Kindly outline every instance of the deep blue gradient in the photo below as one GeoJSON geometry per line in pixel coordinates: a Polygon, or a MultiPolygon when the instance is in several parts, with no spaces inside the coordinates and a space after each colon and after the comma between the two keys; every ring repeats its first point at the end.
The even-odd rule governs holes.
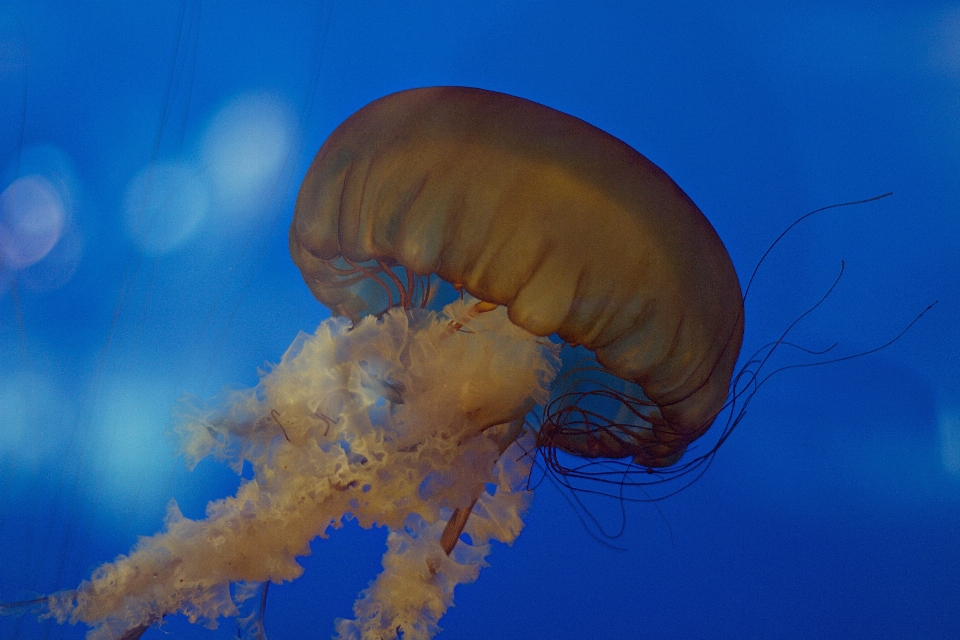
{"type": "MultiPolygon", "coordinates": [[[[188,473],[167,433],[177,399],[255,383],[258,366],[277,360],[299,330],[312,331],[328,313],[311,297],[287,255],[287,230],[299,181],[323,140],[342,119],[376,97],[411,87],[457,83],[508,92],[569,112],[623,139],[667,171],[703,210],[727,245],[743,284],[772,240],[797,217],[820,206],[894,192],[881,202],[820,213],[793,229],[764,263],[748,299],[745,355],[772,339],[823,295],[846,263],[835,293],[791,333],[793,342],[840,356],[869,350],[892,339],[935,299],[940,303],[897,342],[875,354],[835,365],[786,371],[768,382],[705,476],[688,490],[655,506],[591,500],[587,504],[608,532],[625,531],[604,545],[549,482],[540,485],[525,530],[512,548],[497,547],[476,584],[460,587],[440,638],[960,638],[960,10],[949,2],[646,2],[550,1],[534,2],[152,2],[27,0],[0,4],[0,191],[23,176],[43,175],[63,204],[56,245],[33,265],[0,273],[0,601],[74,587],[96,567],[159,529],[170,497],[191,517],[200,517],[207,501],[234,492],[237,476],[209,461],[188,473]],[[137,212],[151,211],[134,179],[151,166],[170,168],[179,199],[165,211],[195,212],[170,228],[136,227],[137,212]],[[216,172],[233,161],[245,177],[233,182],[216,172]],[[236,113],[270,130],[246,129],[236,113]]],[[[386,533],[349,526],[315,542],[302,579],[272,588],[266,621],[271,640],[327,637],[378,569],[386,533]]],[[[0,639],[82,638],[83,628],[0,617],[0,639]]],[[[143,638],[232,638],[232,620],[212,632],[175,620],[143,638]]]]}

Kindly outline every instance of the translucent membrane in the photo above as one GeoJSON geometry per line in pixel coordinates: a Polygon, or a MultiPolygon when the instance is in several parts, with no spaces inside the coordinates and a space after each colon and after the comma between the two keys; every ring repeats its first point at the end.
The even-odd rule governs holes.
{"type": "Polygon", "coordinates": [[[295,558],[309,553],[309,542],[352,517],[363,527],[386,526],[390,531],[383,572],[355,605],[356,621],[339,621],[338,630],[343,638],[384,638],[402,631],[405,639],[432,637],[457,585],[474,580],[488,552],[490,539],[510,543],[520,531],[530,492],[521,490],[528,473],[533,438],[525,435],[504,451],[503,433],[545,399],[557,367],[556,347],[512,324],[502,308],[474,317],[468,325],[456,330],[451,322],[466,315],[470,302],[456,302],[440,312],[392,309],[379,318],[367,317],[354,327],[345,319],[328,319],[313,335],[299,334],[280,362],[253,389],[228,393],[216,406],[191,406],[177,428],[189,464],[211,455],[238,471],[249,462],[255,478],[242,484],[235,496],[209,503],[205,520],[186,519],[171,501],[164,531],[141,540],[132,551],[101,567],[76,589],[51,595],[48,611],[60,621],[83,622],[93,627],[87,638],[105,640],[177,612],[215,628],[219,617],[239,615],[230,584],[292,580],[303,572],[295,558]],[[448,557],[438,542],[452,511],[475,503],[465,534],[448,557]]]}

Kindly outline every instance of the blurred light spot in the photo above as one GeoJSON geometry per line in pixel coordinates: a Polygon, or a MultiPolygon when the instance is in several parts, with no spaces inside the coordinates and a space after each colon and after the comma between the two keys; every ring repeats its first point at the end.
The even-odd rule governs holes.
{"type": "Polygon", "coordinates": [[[60,240],[42,261],[20,271],[17,279],[18,285],[26,289],[37,291],[48,291],[56,289],[67,283],[76,272],[83,253],[83,240],[77,228],[72,224],[66,224],[60,240]]]}
{"type": "Polygon", "coordinates": [[[66,215],[63,201],[52,183],[41,175],[31,175],[16,180],[0,194],[0,260],[5,266],[17,270],[33,265],[43,259],[57,243],[63,230],[66,215]]]}
{"type": "Polygon", "coordinates": [[[954,413],[940,413],[939,422],[941,461],[946,471],[952,475],[960,476],[960,414],[954,413]]]}
{"type": "Polygon", "coordinates": [[[49,440],[50,430],[44,428],[57,419],[51,414],[62,402],[52,385],[44,378],[35,374],[20,371],[0,380],[0,407],[4,407],[0,414],[0,459],[4,464],[25,465],[33,463],[40,459],[47,450],[54,448],[58,444],[49,440]]]}
{"type": "Polygon", "coordinates": [[[162,254],[174,249],[190,238],[207,214],[209,206],[209,198],[207,190],[198,176],[197,170],[182,163],[159,162],[146,167],[132,179],[127,189],[124,203],[126,228],[131,238],[147,254],[162,254]]]}
{"type": "Polygon", "coordinates": [[[58,241],[42,260],[20,270],[17,274],[18,285],[26,289],[45,291],[58,288],[70,280],[76,271],[83,254],[83,238],[75,220],[78,196],[83,189],[77,177],[73,161],[67,153],[57,146],[46,144],[25,146],[21,151],[16,165],[8,168],[8,172],[18,171],[22,175],[36,175],[47,181],[55,190],[63,207],[63,226],[58,241]]]}
{"type": "Polygon", "coordinates": [[[105,384],[94,425],[97,436],[96,467],[108,493],[116,497],[128,497],[132,494],[150,492],[165,481],[174,458],[165,438],[170,411],[167,395],[157,384],[145,379],[121,379],[105,384]]]}
{"type": "Polygon", "coordinates": [[[236,217],[252,216],[264,207],[274,190],[294,139],[295,120],[289,107],[276,96],[263,93],[239,96],[223,107],[211,121],[204,136],[201,151],[206,174],[212,186],[218,213],[236,217]]]}

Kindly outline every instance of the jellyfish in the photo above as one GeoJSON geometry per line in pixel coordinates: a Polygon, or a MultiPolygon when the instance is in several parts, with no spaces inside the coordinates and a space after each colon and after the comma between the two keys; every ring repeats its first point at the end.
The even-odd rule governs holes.
{"type": "Polygon", "coordinates": [[[397,265],[418,276],[437,275],[488,305],[506,305],[511,322],[536,336],[556,336],[589,349],[602,369],[634,385],[643,395],[630,402],[637,424],[609,424],[598,430],[583,421],[565,419],[540,435],[556,446],[580,457],[629,458],[646,468],[672,466],[691,442],[707,431],[725,402],[743,336],[743,302],[738,279],[726,249],[708,220],[669,176],[627,144],[577,118],[530,101],[490,91],[454,86],[403,91],[372,103],[343,122],[322,147],[303,182],[290,232],[290,252],[314,295],[335,314],[357,319],[372,307],[356,280],[397,265]]]}
{"type": "Polygon", "coordinates": [[[291,255],[310,290],[333,314],[312,334],[301,334],[253,389],[225,392],[215,401],[185,404],[175,429],[188,465],[208,457],[253,474],[233,496],[209,503],[205,519],[187,519],[171,501],[163,531],[140,540],[131,551],[100,567],[81,585],[22,605],[63,622],[86,623],[90,640],[134,639],[172,613],[212,627],[223,617],[236,617],[246,638],[263,638],[262,619],[246,609],[269,585],[298,578],[310,543],[353,519],[364,527],[383,526],[389,530],[382,572],[359,596],[351,619],[335,623],[340,638],[432,638],[457,586],[475,580],[494,541],[509,544],[519,535],[532,495],[527,479],[539,453],[558,450],[585,460],[619,460],[648,471],[675,466],[691,443],[706,432],[724,405],[742,339],[743,305],[736,273],[714,228],[666,173],[626,144],[579,119],[525,99],[481,89],[438,87],[404,91],[377,100],[346,119],[323,144],[302,183],[289,235],[291,255]],[[563,371],[562,357],[576,345],[594,360],[563,371]],[[619,407],[613,416],[602,416],[589,402],[613,398],[619,407]],[[444,305],[440,289],[446,285],[456,293],[444,305]],[[583,384],[592,373],[608,378],[583,384]]]}

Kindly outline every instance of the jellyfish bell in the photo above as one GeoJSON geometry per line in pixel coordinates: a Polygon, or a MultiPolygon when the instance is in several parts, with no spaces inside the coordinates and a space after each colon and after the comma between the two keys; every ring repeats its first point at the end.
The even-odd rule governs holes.
{"type": "MultiPolygon", "coordinates": [[[[644,468],[673,465],[692,441],[705,433],[725,403],[743,335],[743,303],[738,279],[728,254],[712,226],[684,192],[663,171],[625,143],[579,119],[522,98],[474,88],[434,87],[394,93],[362,108],[338,127],[321,147],[302,184],[290,233],[290,252],[314,295],[335,313],[355,319],[376,310],[370,288],[363,289],[363,264],[396,280],[389,269],[399,266],[419,276],[435,275],[487,303],[507,306],[510,321],[537,336],[553,335],[590,349],[603,369],[641,388],[643,408],[632,422],[606,422],[601,430],[583,421],[559,424],[547,420],[540,440],[583,458],[631,458],[644,468]]],[[[575,416],[561,403],[557,417],[575,416]]]]}

